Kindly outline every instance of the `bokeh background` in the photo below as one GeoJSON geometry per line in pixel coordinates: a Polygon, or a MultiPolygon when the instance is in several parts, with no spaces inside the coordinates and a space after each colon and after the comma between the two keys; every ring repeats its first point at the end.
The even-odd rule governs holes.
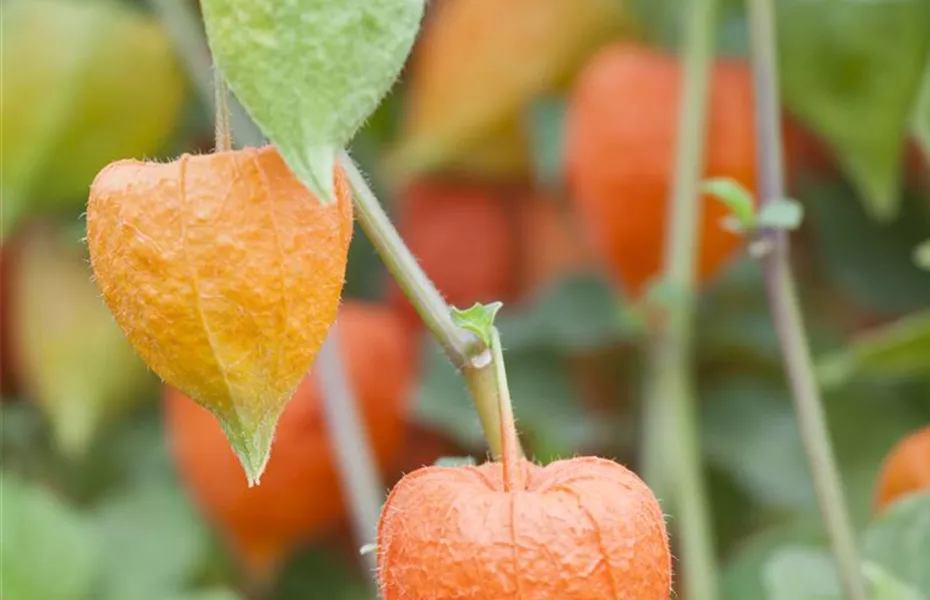
{"type": "MultiPolygon", "coordinates": [[[[210,67],[195,0],[3,0],[2,9],[2,247],[0,259],[0,382],[2,386],[0,592],[5,600],[351,600],[372,597],[364,563],[353,538],[312,374],[283,417],[264,485],[251,491],[211,417],[150,374],[115,326],[90,276],[82,216],[90,184],[101,167],[121,157],[169,161],[181,153],[210,152],[213,144],[210,67]]],[[[414,253],[452,305],[503,300],[500,320],[517,416],[527,449],[539,462],[592,452],[638,466],[644,357],[643,291],[659,263],[665,224],[660,210],[669,189],[677,114],[678,49],[685,10],[674,0],[430,0],[424,29],[399,83],[350,148],[414,253]],[[600,202],[607,210],[625,255],[609,257],[583,213],[600,202]]],[[[809,335],[820,369],[829,424],[856,525],[870,525],[882,461],[897,441],[930,423],[930,311],[930,248],[919,250],[930,237],[930,4],[924,0],[777,2],[788,192],[803,203],[806,220],[792,236],[793,258],[809,335]]],[[[787,544],[826,545],[756,261],[735,246],[701,282],[696,365],[703,451],[727,599],[772,598],[770,558],[787,544]]],[[[361,230],[352,242],[340,331],[344,361],[366,418],[386,491],[402,474],[446,456],[486,457],[486,446],[464,384],[426,334],[361,230]]],[[[708,145],[712,173],[755,182],[746,24],[742,2],[725,1],[720,12],[708,145]]],[[[898,539],[883,531],[866,538],[864,552],[915,585],[929,585],[930,537],[893,561],[881,552],[898,539]]],[[[233,125],[240,144],[262,143],[242,110],[233,105],[233,125]]],[[[930,450],[918,455],[930,486],[930,450]]]]}

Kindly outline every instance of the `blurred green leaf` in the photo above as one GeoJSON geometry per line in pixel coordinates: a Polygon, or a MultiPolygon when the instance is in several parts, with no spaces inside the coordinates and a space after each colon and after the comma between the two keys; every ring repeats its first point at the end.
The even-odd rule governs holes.
{"type": "MultiPolygon", "coordinates": [[[[595,417],[581,403],[567,371],[566,363],[558,353],[550,349],[540,348],[511,349],[505,337],[504,341],[509,385],[514,404],[515,415],[522,431],[546,448],[546,453],[566,456],[572,454],[587,443],[596,443],[608,436],[615,426],[607,420],[595,417]]],[[[414,411],[416,420],[436,428],[467,448],[482,448],[486,445],[481,427],[471,399],[464,382],[435,343],[428,342],[423,357],[423,370],[414,411]]]]}
{"type": "Polygon", "coordinates": [[[785,509],[807,509],[816,506],[816,499],[794,414],[783,387],[760,380],[740,380],[731,379],[724,386],[702,393],[706,400],[702,414],[702,437],[709,461],[727,472],[762,505],[785,509]]]}
{"type": "Polygon", "coordinates": [[[598,274],[585,272],[567,275],[540,288],[526,304],[501,313],[497,322],[505,348],[512,351],[533,348],[563,349],[567,352],[606,347],[631,338],[633,334],[622,322],[619,301],[607,283],[598,274]]]}
{"type": "Polygon", "coordinates": [[[160,600],[184,588],[207,559],[209,544],[208,532],[180,488],[167,486],[163,481],[118,490],[113,496],[94,508],[96,529],[106,566],[98,600],[160,600]]]}
{"type": "Polygon", "coordinates": [[[819,359],[817,369],[821,384],[830,388],[840,387],[855,379],[865,377],[903,378],[930,375],[930,309],[903,318],[891,324],[859,336],[842,349],[819,359]]]}
{"type": "Polygon", "coordinates": [[[3,152],[0,168],[4,201],[3,236],[26,213],[34,208],[78,212],[83,209],[88,189],[96,173],[111,161],[128,157],[145,158],[158,151],[175,129],[185,94],[185,79],[175,59],[172,45],[156,20],[121,3],[62,0],[13,0],[4,2],[2,69],[4,76],[0,114],[3,152]]]}
{"type": "Polygon", "coordinates": [[[768,591],[765,579],[765,571],[771,558],[786,546],[799,546],[817,548],[827,547],[820,518],[795,519],[756,534],[744,543],[725,562],[721,584],[722,600],[766,599],[768,591]]]}
{"type": "MultiPolygon", "coordinates": [[[[701,389],[704,405],[702,420],[702,438],[709,461],[732,476],[760,506],[817,516],[819,510],[807,461],[799,434],[789,393],[782,383],[766,379],[744,377],[727,379],[701,389]]],[[[856,522],[863,523],[869,519],[874,480],[889,447],[913,428],[913,423],[919,416],[909,399],[897,396],[889,389],[883,389],[880,402],[871,388],[860,386],[857,390],[826,396],[824,402],[833,443],[851,511],[856,522]]]]}
{"type": "MultiPolygon", "coordinates": [[[[769,561],[765,568],[764,576],[769,593],[766,597],[770,600],[840,600],[844,598],[837,572],[835,560],[827,551],[811,547],[789,546],[778,551],[769,561]]],[[[870,600],[926,600],[922,593],[905,583],[900,581],[880,566],[872,563],[863,563],[863,570],[869,590],[870,600]]]]}
{"type": "Polygon", "coordinates": [[[926,597],[930,598],[930,539],[930,491],[903,498],[890,506],[865,532],[862,540],[864,557],[886,568],[891,574],[912,585],[926,597]]]}
{"type": "Polygon", "coordinates": [[[537,183],[544,187],[559,187],[562,182],[564,160],[563,159],[563,132],[564,115],[567,102],[565,98],[554,96],[543,96],[535,99],[529,106],[527,118],[528,119],[534,171],[537,183]]]}
{"type": "Polygon", "coordinates": [[[926,596],[915,588],[892,575],[889,571],[874,563],[866,562],[863,566],[863,570],[871,589],[873,600],[926,600],[926,596]]]}
{"type": "Polygon", "coordinates": [[[790,546],[779,550],[769,560],[764,569],[764,580],[768,592],[765,597],[769,600],[840,600],[842,593],[835,571],[833,558],[827,553],[819,549],[796,546],[790,546]]]}
{"type": "Polygon", "coordinates": [[[2,493],[0,537],[0,594],[5,600],[83,600],[87,598],[98,566],[98,555],[92,530],[82,516],[47,490],[24,481],[7,473],[0,472],[0,489],[2,493]]]}
{"type": "Polygon", "coordinates": [[[17,316],[12,336],[20,362],[20,376],[24,387],[48,416],[61,449],[71,457],[84,455],[101,425],[119,418],[144,403],[154,399],[151,393],[155,380],[114,321],[91,278],[91,272],[80,246],[57,229],[43,226],[24,233],[19,249],[19,266],[13,285],[11,308],[17,316]]]}
{"type": "Polygon", "coordinates": [[[820,135],[833,150],[839,162],[856,186],[870,216],[886,223],[897,216],[900,203],[900,182],[903,143],[930,47],[930,0],[908,0],[889,2],[852,2],[845,0],[781,0],[777,4],[782,89],[787,108],[820,135]]]}
{"type": "Polygon", "coordinates": [[[848,295],[849,301],[871,309],[881,314],[891,316],[925,308],[930,294],[930,276],[913,264],[913,248],[926,239],[930,228],[930,215],[919,192],[905,193],[900,216],[894,223],[883,225],[872,222],[844,186],[818,184],[803,192],[810,223],[815,233],[819,254],[825,262],[828,277],[848,295]]]}

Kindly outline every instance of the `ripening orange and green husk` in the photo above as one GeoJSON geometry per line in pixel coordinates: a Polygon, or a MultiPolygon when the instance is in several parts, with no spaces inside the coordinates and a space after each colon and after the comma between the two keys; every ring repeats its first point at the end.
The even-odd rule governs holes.
{"type": "Polygon", "coordinates": [[[186,154],[167,164],[124,160],[112,164],[99,173],[91,188],[87,212],[88,242],[95,278],[114,317],[147,365],[167,382],[211,411],[218,419],[244,467],[249,483],[257,483],[268,459],[275,423],[314,359],[336,315],[345,276],[348,248],[353,230],[350,191],[339,167],[333,174],[338,201],[325,206],[296,179],[273,146],[193,156],[186,154]]]}
{"type": "MultiPolygon", "coordinates": [[[[591,240],[615,281],[627,295],[638,297],[662,269],[669,215],[669,196],[672,184],[678,125],[678,108],[682,92],[683,68],[675,57],[633,44],[616,44],[600,51],[580,75],[571,95],[566,120],[566,174],[572,198],[591,240]]],[[[756,188],[754,111],[750,67],[744,62],[720,59],[714,64],[711,73],[703,177],[732,177],[754,193],[756,188]]],[[[706,282],[739,250],[741,238],[720,226],[728,211],[720,202],[704,194],[698,230],[698,282],[706,282]]]]}
{"type": "Polygon", "coordinates": [[[388,158],[387,172],[402,178],[434,170],[450,170],[495,177],[529,174],[531,158],[524,122],[526,108],[537,95],[562,90],[592,53],[607,42],[629,33],[633,25],[623,0],[435,0],[411,60],[406,95],[406,112],[398,145],[388,158]]]}
{"type": "Polygon", "coordinates": [[[930,425],[912,433],[899,442],[886,457],[876,486],[874,502],[875,510],[880,512],[899,499],[917,492],[930,491],[930,425]]]}
{"type": "Polygon", "coordinates": [[[523,460],[522,488],[505,490],[501,462],[472,467],[426,467],[410,473],[395,486],[383,509],[378,534],[378,562],[381,593],[384,600],[432,600],[442,598],[465,600],[511,599],[518,600],[668,600],[671,593],[671,558],[663,513],[653,493],[635,473],[612,461],[591,457],[558,461],[542,467],[523,460]]]}
{"type": "MultiPolygon", "coordinates": [[[[269,580],[295,544],[313,538],[338,525],[345,516],[344,496],[325,418],[319,379],[312,373],[305,378],[281,417],[270,460],[260,486],[248,488],[235,457],[212,415],[170,386],[164,393],[166,429],[176,467],[188,491],[208,519],[217,527],[252,577],[269,580]]],[[[399,452],[404,438],[406,410],[415,380],[415,338],[398,316],[385,307],[351,300],[341,306],[336,330],[348,380],[353,389],[375,458],[383,468],[399,452]]]]}

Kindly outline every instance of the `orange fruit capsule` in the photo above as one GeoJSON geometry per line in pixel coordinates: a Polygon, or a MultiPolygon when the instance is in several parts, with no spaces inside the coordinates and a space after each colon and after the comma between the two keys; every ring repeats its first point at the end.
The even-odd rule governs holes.
{"type": "Polygon", "coordinates": [[[335,317],[344,281],[352,224],[350,192],[340,168],[333,174],[338,201],[324,206],[294,177],[275,148],[269,146],[195,156],[185,155],[168,164],[122,160],[100,171],[92,186],[87,211],[88,244],[95,278],[115,319],[146,363],[163,379],[211,411],[219,421],[241,461],[250,484],[257,483],[266,463],[277,418],[311,365],[335,317]]]}
{"type": "Polygon", "coordinates": [[[625,599],[634,600],[668,600],[671,586],[671,559],[663,514],[653,493],[634,473],[612,461],[589,457],[554,462],[544,468],[522,460],[523,488],[505,490],[501,463],[487,463],[478,467],[427,467],[411,473],[396,485],[383,508],[378,537],[378,560],[383,600],[422,600],[453,597],[459,600],[484,600],[489,598],[583,600],[625,599]]]}
{"type": "Polygon", "coordinates": [[[876,486],[874,502],[876,512],[881,512],[898,499],[916,492],[930,491],[930,425],[911,434],[898,442],[885,459],[876,486]]]}
{"type": "MultiPolygon", "coordinates": [[[[249,488],[217,422],[210,413],[170,386],[164,394],[166,427],[174,459],[183,482],[205,515],[216,525],[253,575],[268,578],[293,544],[310,539],[337,525],[345,515],[341,485],[325,420],[318,378],[312,374],[305,378],[281,416],[268,466],[260,486],[249,488]]],[[[340,310],[338,336],[348,376],[376,458],[383,467],[394,458],[404,441],[406,407],[415,377],[415,340],[401,319],[385,307],[348,301],[340,310]]]]}
{"type": "MultiPolygon", "coordinates": [[[[678,125],[678,107],[681,98],[683,71],[676,59],[651,49],[625,44],[610,46],[596,55],[580,75],[571,95],[566,118],[566,166],[569,188],[580,217],[598,253],[623,291],[634,298],[642,295],[648,282],[659,275],[663,264],[678,125]]],[[[754,115],[751,74],[748,63],[720,60],[713,67],[710,85],[704,177],[732,177],[754,193],[756,184],[754,115]]],[[[698,281],[708,281],[738,250],[741,238],[720,226],[727,210],[719,201],[703,196],[699,225],[698,281]]]]}

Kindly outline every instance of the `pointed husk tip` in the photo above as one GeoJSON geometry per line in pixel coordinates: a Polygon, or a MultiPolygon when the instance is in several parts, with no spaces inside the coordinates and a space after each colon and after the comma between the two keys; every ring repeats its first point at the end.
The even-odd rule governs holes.
{"type": "Polygon", "coordinates": [[[279,414],[269,416],[254,425],[249,425],[235,415],[230,418],[216,416],[228,440],[244,471],[249,487],[258,486],[270,458],[273,439],[279,414]]]}

